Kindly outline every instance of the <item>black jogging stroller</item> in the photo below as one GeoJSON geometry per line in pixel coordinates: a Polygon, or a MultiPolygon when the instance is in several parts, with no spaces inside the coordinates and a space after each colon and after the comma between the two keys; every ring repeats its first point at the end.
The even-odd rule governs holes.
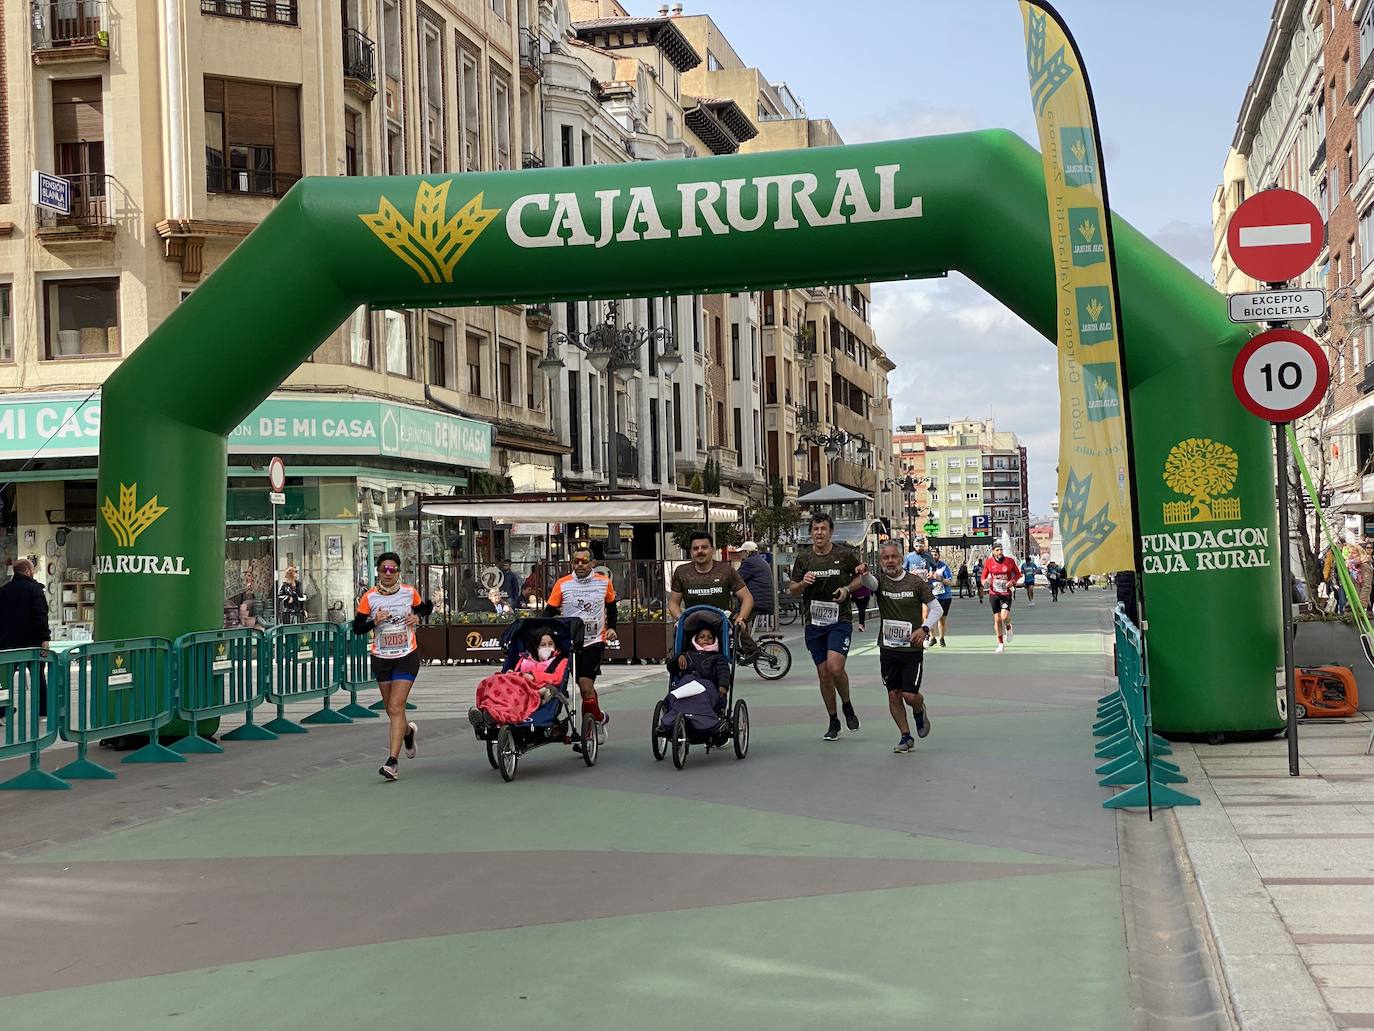
{"type": "Polygon", "coordinates": [[[678,621],[675,634],[673,656],[681,654],[685,644],[703,627],[711,627],[720,643],[721,654],[729,666],[730,676],[722,698],[711,684],[702,684],[690,678],[674,686],[678,678],[670,665],[670,689],[655,708],[651,728],[651,747],[655,759],[661,761],[671,748],[674,767],[684,769],[691,745],[703,745],[707,752],[732,744],[737,759],[743,759],[748,752],[750,727],[747,703],[734,699],[736,653],[732,641],[733,629],[730,614],[712,606],[695,606],[684,611],[678,621]]]}
{"type": "Polygon", "coordinates": [[[583,622],[580,618],[546,617],[518,619],[503,634],[501,640],[507,651],[501,672],[513,671],[521,659],[535,654],[539,639],[546,633],[551,634],[560,652],[567,660],[561,682],[555,686],[552,694],[524,722],[501,724],[475,708],[471,717],[477,739],[485,742],[489,763],[508,782],[515,778],[520,758],[532,749],[555,743],[579,746],[582,759],[588,767],[597,762],[599,747],[593,715],[582,711],[580,694],[576,686],[576,656],[583,643],[583,622]]]}

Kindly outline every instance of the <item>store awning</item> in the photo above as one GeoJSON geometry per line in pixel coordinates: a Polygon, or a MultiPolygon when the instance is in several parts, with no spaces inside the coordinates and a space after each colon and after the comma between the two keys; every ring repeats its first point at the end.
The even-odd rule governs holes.
{"type": "Polygon", "coordinates": [[[488,518],[500,521],[530,523],[640,523],[709,521],[715,523],[733,522],[740,518],[740,507],[717,499],[698,498],[691,495],[661,495],[656,492],[607,493],[599,495],[526,494],[522,495],[433,497],[422,500],[421,511],[423,515],[468,518],[488,518]]]}

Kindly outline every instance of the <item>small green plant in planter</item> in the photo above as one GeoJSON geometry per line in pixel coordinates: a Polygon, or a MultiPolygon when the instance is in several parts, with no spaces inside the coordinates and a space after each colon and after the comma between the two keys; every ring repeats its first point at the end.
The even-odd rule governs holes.
{"type": "Polygon", "coordinates": [[[97,30],[97,44],[101,47],[108,48],[109,44],[109,34],[107,30],[97,30]]]}

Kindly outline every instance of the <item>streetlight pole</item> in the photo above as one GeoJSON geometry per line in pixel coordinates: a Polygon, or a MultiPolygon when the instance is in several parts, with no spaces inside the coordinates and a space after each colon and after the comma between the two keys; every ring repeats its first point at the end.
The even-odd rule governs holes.
{"type": "MultiPolygon", "coordinates": [[[[550,332],[547,337],[546,354],[538,364],[552,380],[565,365],[562,352],[570,345],[586,353],[592,366],[607,381],[607,424],[610,428],[607,467],[608,490],[618,490],[619,465],[618,458],[619,419],[615,379],[627,383],[638,373],[640,354],[646,344],[650,347],[662,375],[670,379],[683,362],[672,333],[664,326],[654,330],[618,325],[618,305],[611,300],[604,322],[583,333],[550,332]]],[[[619,522],[608,523],[607,557],[618,557],[621,553],[619,522]]],[[[578,413],[568,413],[575,418],[578,413]]]]}

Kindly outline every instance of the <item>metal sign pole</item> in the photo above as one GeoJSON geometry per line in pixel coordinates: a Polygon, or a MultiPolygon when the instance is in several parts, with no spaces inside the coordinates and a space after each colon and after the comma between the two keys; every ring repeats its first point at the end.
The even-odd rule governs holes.
{"type": "Polygon", "coordinates": [[[1280,567],[1280,584],[1282,609],[1283,643],[1289,776],[1299,776],[1298,726],[1296,704],[1291,591],[1289,586],[1290,570],[1290,553],[1287,468],[1287,423],[1274,423],[1277,464],[1277,491],[1279,511],[1280,567]]]}
{"type": "Polygon", "coordinates": [[[278,517],[279,505],[272,503],[272,547],[273,569],[272,585],[273,597],[273,626],[280,625],[279,602],[279,592],[276,579],[279,574],[278,555],[278,517]]]}

